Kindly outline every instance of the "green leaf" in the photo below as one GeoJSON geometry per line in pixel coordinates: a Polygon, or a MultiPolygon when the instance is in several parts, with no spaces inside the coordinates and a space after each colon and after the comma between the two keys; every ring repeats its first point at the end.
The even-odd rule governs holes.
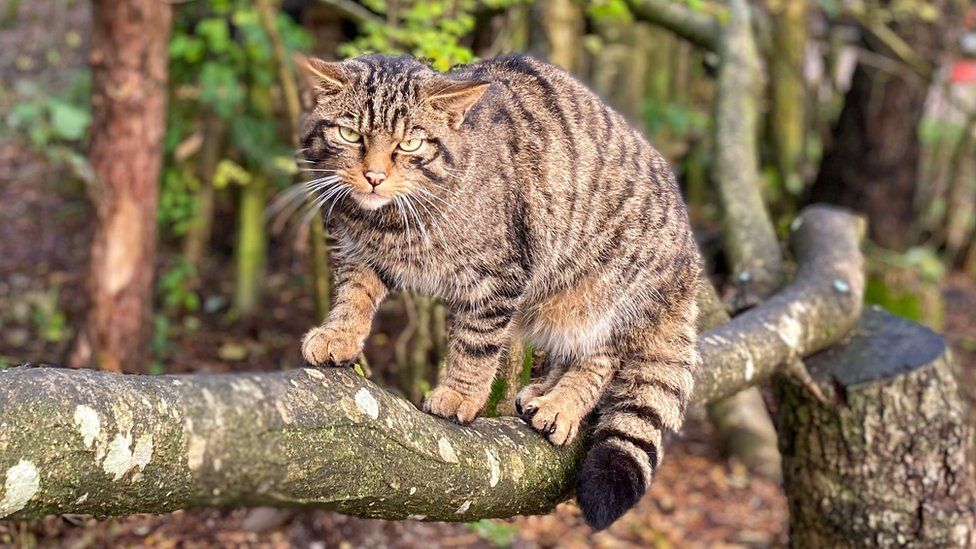
{"type": "Polygon", "coordinates": [[[231,44],[230,30],[227,21],[223,18],[208,18],[200,21],[196,27],[196,32],[199,36],[203,37],[212,53],[223,53],[227,51],[231,44]]]}
{"type": "Polygon", "coordinates": [[[80,140],[84,137],[91,119],[90,113],[85,109],[57,100],[53,100],[49,105],[51,117],[51,122],[56,136],[62,139],[72,141],[80,140]]]}
{"type": "Polygon", "coordinates": [[[22,102],[14,105],[7,119],[9,124],[14,127],[24,128],[36,123],[43,117],[43,106],[37,102],[22,102]]]}

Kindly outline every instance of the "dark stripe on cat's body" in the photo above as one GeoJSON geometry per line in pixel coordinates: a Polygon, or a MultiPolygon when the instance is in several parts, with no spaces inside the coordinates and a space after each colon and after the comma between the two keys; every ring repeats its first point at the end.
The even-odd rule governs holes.
{"type": "Polygon", "coordinates": [[[456,341],[461,351],[468,355],[475,357],[484,358],[498,354],[502,348],[498,345],[490,343],[467,342],[463,338],[457,337],[456,341]]]}

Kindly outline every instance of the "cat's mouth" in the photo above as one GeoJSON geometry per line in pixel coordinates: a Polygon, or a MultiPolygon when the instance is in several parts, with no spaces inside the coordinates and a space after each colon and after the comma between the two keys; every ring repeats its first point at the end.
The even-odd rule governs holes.
{"type": "Polygon", "coordinates": [[[378,194],[375,189],[371,192],[367,192],[353,191],[352,196],[363,209],[370,210],[377,210],[392,201],[391,198],[378,194]]]}

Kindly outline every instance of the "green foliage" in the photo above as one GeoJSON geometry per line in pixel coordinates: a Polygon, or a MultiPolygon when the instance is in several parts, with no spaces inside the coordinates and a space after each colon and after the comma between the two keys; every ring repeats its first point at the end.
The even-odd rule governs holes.
{"type": "Polygon", "coordinates": [[[526,2],[526,0],[437,0],[405,0],[399,1],[367,0],[363,3],[372,11],[384,17],[375,21],[364,22],[360,27],[360,34],[350,42],[340,46],[339,53],[345,57],[354,57],[365,53],[410,54],[426,60],[439,70],[446,70],[455,65],[475,61],[475,55],[465,43],[475,27],[477,10],[486,8],[496,10],[526,2]]]}
{"type": "Polygon", "coordinates": [[[162,177],[162,187],[166,191],[160,193],[157,220],[162,231],[174,236],[181,236],[185,234],[188,228],[196,207],[193,192],[199,188],[200,183],[193,171],[186,166],[175,166],[171,169],[165,170],[162,177]]]}
{"type": "Polygon", "coordinates": [[[595,22],[606,22],[610,21],[615,22],[628,23],[632,22],[632,14],[625,0],[595,0],[586,4],[586,15],[595,22]]]}
{"type": "Polygon", "coordinates": [[[649,135],[654,135],[666,129],[675,137],[685,137],[703,134],[709,126],[709,117],[698,109],[677,103],[662,103],[649,98],[644,101],[642,109],[646,130],[649,135]]]}
{"type": "Polygon", "coordinates": [[[890,287],[882,277],[869,277],[866,283],[864,301],[868,304],[881,306],[892,313],[916,321],[921,321],[923,316],[922,305],[918,296],[902,289],[890,287]]]}
{"type": "Polygon", "coordinates": [[[492,384],[491,389],[485,408],[485,417],[498,417],[498,412],[497,408],[505,394],[507,386],[507,381],[503,378],[495,378],[492,384]]]}
{"type": "Polygon", "coordinates": [[[69,87],[62,92],[54,95],[50,94],[38,83],[30,80],[19,80],[14,85],[14,104],[4,119],[6,129],[2,134],[13,133],[26,136],[34,147],[42,151],[53,145],[63,145],[78,146],[84,142],[91,119],[89,100],[90,90],[90,72],[78,70],[75,74],[69,87]]]}
{"type": "Polygon", "coordinates": [[[496,547],[503,548],[510,547],[515,540],[518,530],[516,526],[495,520],[484,519],[476,522],[468,523],[467,527],[484,540],[496,547]]]}
{"type": "Polygon", "coordinates": [[[68,336],[70,331],[65,313],[58,308],[59,288],[56,286],[44,292],[36,295],[31,300],[32,307],[31,318],[40,336],[47,342],[57,343],[65,340],[68,336]]]}
{"type": "Polygon", "coordinates": [[[939,330],[943,322],[944,312],[944,304],[940,288],[940,282],[945,273],[945,268],[935,249],[930,247],[913,247],[903,253],[868,248],[867,277],[864,302],[868,304],[882,306],[893,313],[922,323],[939,330]]]}
{"type": "Polygon", "coordinates": [[[153,317],[153,326],[152,337],[150,343],[150,347],[152,359],[147,373],[151,375],[157,375],[165,373],[164,362],[169,353],[170,336],[171,328],[170,322],[167,316],[163,314],[155,314],[153,317]]]}
{"type": "MultiPolygon", "coordinates": [[[[220,190],[232,183],[243,185],[260,176],[266,180],[284,182],[282,164],[288,164],[294,151],[288,135],[282,130],[273,92],[279,80],[271,44],[252,0],[214,0],[210,2],[181,4],[177,12],[169,45],[171,93],[164,147],[165,159],[160,191],[158,221],[163,240],[183,237],[194,219],[197,191],[204,185],[212,184],[220,190]],[[205,120],[224,119],[228,127],[226,144],[220,155],[213,181],[202,181],[196,157],[204,140],[216,138],[206,134],[205,120]]],[[[158,290],[168,311],[193,311],[199,307],[199,299],[187,283],[195,276],[189,264],[177,263],[160,276],[158,290]]],[[[283,13],[278,13],[275,22],[287,50],[307,50],[312,42],[307,32],[283,13]]]]}
{"type": "Polygon", "coordinates": [[[194,266],[187,262],[182,260],[164,272],[157,283],[157,289],[161,295],[165,309],[172,312],[181,310],[190,311],[197,311],[200,306],[200,300],[195,292],[188,290],[188,281],[194,278],[196,274],[194,266]]]}

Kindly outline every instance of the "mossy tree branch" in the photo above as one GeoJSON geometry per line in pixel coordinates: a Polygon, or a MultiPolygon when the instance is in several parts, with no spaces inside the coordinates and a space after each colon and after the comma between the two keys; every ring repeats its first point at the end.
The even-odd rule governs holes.
{"type": "MultiPolygon", "coordinates": [[[[30,518],[52,513],[88,513],[103,516],[191,508],[265,505],[321,507],[359,516],[393,519],[467,520],[546,512],[569,495],[585,441],[558,450],[516,418],[481,419],[466,428],[432,417],[348,369],[302,369],[274,373],[231,375],[131,376],[84,370],[20,367],[0,372],[0,518],[30,518]]],[[[702,335],[699,343],[706,364],[695,399],[704,403],[732,394],[774,372],[790,356],[812,354],[843,337],[859,316],[863,281],[857,219],[838,210],[815,206],[799,217],[792,239],[800,267],[795,281],[767,302],[702,335]]]]}

